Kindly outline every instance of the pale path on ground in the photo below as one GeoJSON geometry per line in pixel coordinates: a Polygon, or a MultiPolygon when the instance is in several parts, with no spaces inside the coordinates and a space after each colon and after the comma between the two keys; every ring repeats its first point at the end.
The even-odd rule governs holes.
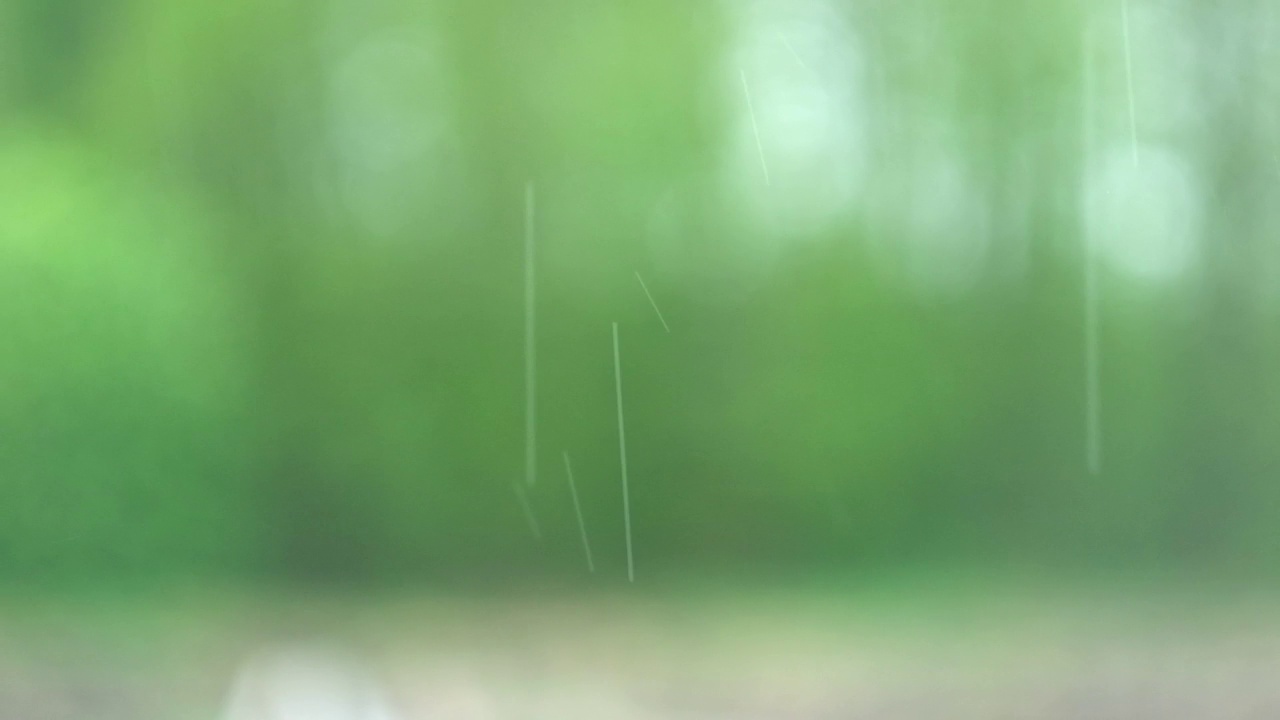
{"type": "Polygon", "coordinates": [[[1039,592],[833,595],[779,593],[774,589],[752,601],[749,591],[690,596],[572,595],[507,600],[400,596],[333,606],[319,615],[315,597],[225,608],[201,598],[184,607],[166,602],[120,615],[92,603],[88,614],[0,612],[0,720],[168,720],[199,717],[226,720],[504,720],[508,718],[627,718],[631,720],[873,720],[1155,718],[1166,720],[1224,720],[1280,717],[1280,615],[1271,592],[1205,602],[1202,588],[1189,592],[1181,606],[1163,591],[1136,597],[1086,591],[1067,596],[1039,592]]]}
{"type": "Polygon", "coordinates": [[[338,652],[316,647],[284,647],[262,652],[241,666],[222,714],[222,720],[404,720],[404,716],[393,708],[384,689],[371,670],[355,660],[338,652]]]}

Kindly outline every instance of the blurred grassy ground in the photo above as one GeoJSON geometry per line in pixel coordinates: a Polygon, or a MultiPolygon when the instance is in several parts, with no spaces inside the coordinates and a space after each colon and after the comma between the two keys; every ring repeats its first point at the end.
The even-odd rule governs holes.
{"type": "Polygon", "coordinates": [[[548,718],[1129,717],[1240,717],[1246,704],[1263,713],[1280,709],[1280,697],[1267,679],[1280,669],[1280,595],[1272,588],[1102,581],[1064,585],[982,577],[921,575],[847,587],[773,588],[706,584],[700,589],[647,587],[596,593],[547,591],[520,596],[443,596],[410,591],[377,595],[171,591],[144,598],[103,595],[56,602],[46,599],[6,600],[0,617],[0,718],[168,719],[220,717],[236,682],[259,669],[258,687],[271,687],[270,667],[307,658],[369,675],[409,720],[451,708],[449,718],[548,718]]]}

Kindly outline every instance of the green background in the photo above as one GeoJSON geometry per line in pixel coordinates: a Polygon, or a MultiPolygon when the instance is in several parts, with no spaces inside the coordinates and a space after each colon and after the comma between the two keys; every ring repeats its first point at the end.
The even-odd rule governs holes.
{"type": "Polygon", "coordinates": [[[570,452],[602,583],[626,577],[610,323],[619,322],[637,574],[653,577],[834,577],[906,567],[1012,567],[1063,571],[1223,570],[1269,576],[1280,559],[1280,244],[1280,129],[1276,6],[1258,2],[1136,4],[1131,23],[1132,113],[1120,15],[1113,4],[1008,0],[799,3],[635,2],[0,0],[0,582],[11,587],[156,581],[429,584],[588,581],[560,454],[570,452]],[[516,495],[525,473],[524,192],[536,192],[538,481],[528,494],[543,536],[532,537],[516,495]],[[1102,456],[1098,474],[1086,459],[1085,238],[1095,239],[1102,456]],[[671,327],[666,333],[634,276],[639,272],[671,327]]]}

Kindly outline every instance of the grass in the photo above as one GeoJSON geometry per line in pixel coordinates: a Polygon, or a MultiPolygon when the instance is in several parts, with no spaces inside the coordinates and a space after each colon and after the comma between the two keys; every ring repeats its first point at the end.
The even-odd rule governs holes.
{"type": "MultiPolygon", "coordinates": [[[[22,678],[75,695],[75,684],[90,676],[145,720],[176,708],[209,718],[224,696],[238,666],[269,648],[304,642],[354,653],[395,687],[413,688],[454,681],[501,704],[522,698],[553,716],[587,697],[610,712],[657,717],[672,709],[713,708],[731,718],[746,705],[779,708],[772,716],[819,717],[825,707],[851,702],[849,686],[876,697],[915,696],[921,689],[982,688],[1014,697],[1026,683],[1071,686],[1107,659],[1128,658],[1135,674],[1172,661],[1234,668],[1225,648],[1268,645],[1278,634],[1274,587],[1189,583],[1166,578],[1038,579],[993,573],[922,571],[751,584],[705,577],[698,581],[651,578],[635,586],[503,596],[433,592],[424,588],[377,592],[316,592],[191,586],[144,594],[106,591],[69,596],[8,595],[0,604],[0,680],[22,678]]],[[[0,706],[10,699],[0,682],[0,706]]]]}

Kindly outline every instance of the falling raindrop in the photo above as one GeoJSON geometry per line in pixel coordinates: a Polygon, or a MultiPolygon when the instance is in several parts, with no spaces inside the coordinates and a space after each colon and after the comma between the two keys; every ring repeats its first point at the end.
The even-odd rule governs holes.
{"type": "Polygon", "coordinates": [[[616,396],[618,420],[622,486],[623,495],[628,575],[629,581],[634,582],[634,570],[628,482],[621,380],[619,330],[617,322],[613,322],[613,340],[616,396]]]}
{"type": "Polygon", "coordinates": [[[536,307],[535,282],[535,244],[534,223],[535,199],[533,182],[526,184],[525,209],[525,357],[526,403],[526,484],[531,487],[536,484],[536,307]]]}
{"type": "Polygon", "coordinates": [[[594,563],[584,519],[580,504],[573,473],[570,457],[566,450],[563,454],[568,482],[584,548],[587,564],[590,572],[594,573],[594,563]]]}
{"type": "Polygon", "coordinates": [[[669,333],[670,329],[665,320],[658,306],[643,279],[637,270],[635,274],[644,292],[665,330],[669,333]]]}
{"type": "Polygon", "coordinates": [[[1095,235],[1090,218],[1088,194],[1088,173],[1091,166],[1093,139],[1093,88],[1094,82],[1089,32],[1085,31],[1082,43],[1082,134],[1083,154],[1082,163],[1085,173],[1082,179],[1081,236],[1083,247],[1083,276],[1084,298],[1085,401],[1086,463],[1090,473],[1096,475],[1101,471],[1101,431],[1100,352],[1098,292],[1097,288],[1095,235]]]}

